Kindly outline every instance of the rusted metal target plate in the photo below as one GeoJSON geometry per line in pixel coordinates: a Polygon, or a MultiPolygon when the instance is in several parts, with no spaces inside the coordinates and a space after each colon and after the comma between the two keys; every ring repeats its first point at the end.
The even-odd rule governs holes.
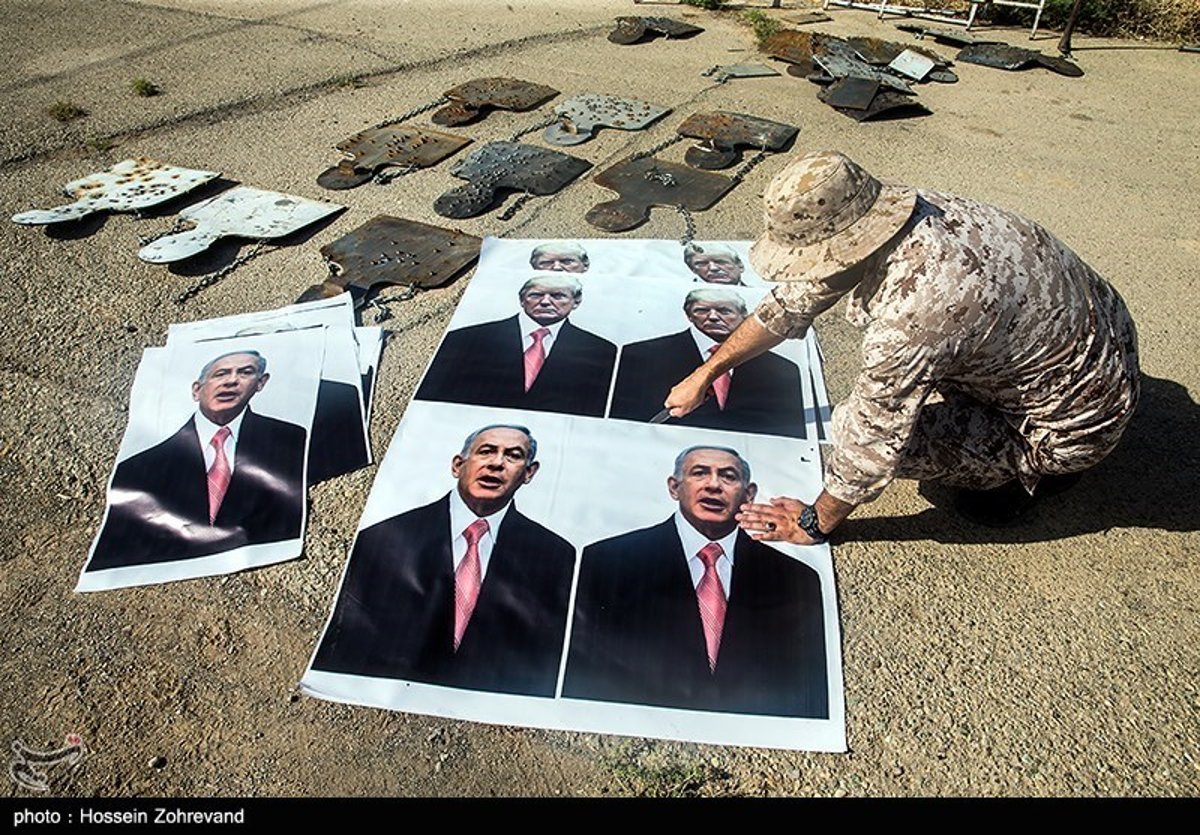
{"type": "Polygon", "coordinates": [[[660,34],[669,39],[690,37],[705,31],[701,27],[664,17],[647,17],[623,16],[617,18],[617,25],[608,36],[608,40],[616,44],[629,45],[650,39],[660,34]]]}
{"type": "Polygon", "coordinates": [[[327,189],[338,190],[352,188],[370,180],[379,169],[389,166],[431,167],[470,144],[470,139],[432,130],[402,127],[371,128],[351,137],[335,146],[347,156],[341,163],[322,172],[317,179],[318,184],[327,189]]]}
{"type": "Polygon", "coordinates": [[[593,225],[610,232],[619,232],[634,228],[648,220],[651,206],[681,206],[692,211],[701,211],[711,207],[735,185],[732,179],[721,175],[698,170],[685,165],[663,161],[651,157],[624,160],[595,176],[594,182],[619,194],[617,199],[595,205],[586,215],[586,220],[593,225]]]}
{"type": "Polygon", "coordinates": [[[948,61],[933,51],[913,45],[907,45],[871,37],[849,37],[847,41],[860,59],[870,64],[878,66],[887,66],[906,50],[916,52],[926,57],[936,65],[948,65],[948,61]]]}
{"type": "Polygon", "coordinates": [[[179,216],[181,220],[193,223],[192,229],[161,237],[138,251],[138,258],[153,263],[174,262],[200,253],[221,237],[236,236],[260,240],[286,236],[346,208],[339,205],[286,194],[247,187],[237,187],[206,201],[184,209],[179,216]]]}
{"type": "Polygon", "coordinates": [[[737,63],[739,64],[718,65],[704,75],[712,75],[718,78],[745,78],[778,76],[779,72],[764,64],[754,63],[737,63]]]}
{"type": "Polygon", "coordinates": [[[1004,44],[978,44],[965,47],[957,54],[957,60],[1011,71],[1023,70],[1040,65],[1057,73],[1071,77],[1079,77],[1085,74],[1081,68],[1066,59],[1045,55],[1037,51],[1004,44]]]}
{"type": "Polygon", "coordinates": [[[814,55],[813,60],[825,74],[836,79],[850,77],[868,78],[878,81],[881,85],[902,93],[913,93],[912,88],[905,82],[889,73],[883,72],[859,60],[846,58],[840,55],[830,55],[814,55]]]}
{"type": "Polygon", "coordinates": [[[68,183],[63,190],[68,196],[75,198],[75,202],[49,209],[23,212],[11,217],[14,222],[29,225],[42,225],[74,220],[99,211],[129,212],[147,208],[177,197],[219,176],[219,172],[196,170],[173,166],[145,157],[124,160],[105,170],[68,183]]]}
{"type": "Polygon", "coordinates": [[[334,274],[323,283],[309,288],[298,301],[306,301],[331,297],[352,288],[363,292],[354,294],[360,301],[365,300],[374,288],[381,285],[397,285],[430,288],[444,285],[479,259],[481,238],[458,231],[380,214],[346,235],[321,248],[320,252],[331,265],[334,274]]]}
{"type": "Polygon", "coordinates": [[[487,77],[473,80],[447,90],[444,94],[452,103],[435,112],[431,119],[434,123],[443,126],[456,126],[469,123],[481,117],[487,108],[520,111],[527,111],[535,108],[557,95],[559,91],[551,87],[506,77],[487,77]]]}
{"type": "Polygon", "coordinates": [[[840,55],[849,59],[856,59],[857,56],[853,48],[846,40],[822,33],[787,30],[771,36],[763,44],[762,51],[772,57],[799,67],[801,71],[794,72],[789,68],[789,74],[802,77],[819,68],[813,64],[813,56],[823,54],[840,55]]]}
{"type": "Polygon", "coordinates": [[[749,115],[719,111],[693,114],[676,129],[681,136],[703,140],[703,144],[688,148],[684,160],[693,167],[709,170],[726,168],[738,161],[740,154],[737,148],[741,146],[773,151],[783,150],[797,135],[799,129],[793,126],[749,115]]]}
{"type": "Polygon", "coordinates": [[[583,143],[593,137],[600,127],[610,127],[626,130],[640,130],[669,113],[671,109],[635,99],[626,99],[600,94],[585,93],[573,97],[554,108],[561,121],[550,126],[543,132],[546,142],[562,146],[570,146],[583,143]]]}
{"type": "Polygon", "coordinates": [[[914,98],[890,89],[880,88],[865,107],[856,106],[838,106],[835,102],[836,88],[840,83],[853,79],[844,79],[828,87],[820,89],[817,94],[819,100],[832,106],[835,110],[860,122],[864,121],[890,119],[914,116],[928,115],[931,111],[914,98]]]}
{"type": "Polygon", "coordinates": [[[492,142],[475,150],[451,169],[453,175],[469,181],[466,185],[447,191],[438,198],[434,205],[435,212],[443,216],[459,219],[477,216],[495,205],[502,189],[518,190],[535,195],[553,195],[593,166],[590,162],[561,152],[516,142],[492,142]]]}

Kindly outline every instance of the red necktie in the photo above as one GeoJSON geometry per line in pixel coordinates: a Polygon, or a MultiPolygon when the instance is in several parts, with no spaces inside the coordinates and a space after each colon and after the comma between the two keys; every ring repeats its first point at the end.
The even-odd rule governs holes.
{"type": "Polygon", "coordinates": [[[482,581],[482,570],[478,547],[479,540],[490,529],[486,519],[477,519],[464,530],[463,535],[467,543],[466,552],[455,572],[455,613],[454,650],[458,649],[478,599],[482,581]]]}
{"type": "Polygon", "coordinates": [[[546,356],[543,341],[550,333],[549,329],[543,327],[531,332],[532,344],[525,352],[524,357],[525,391],[528,392],[534,383],[545,361],[546,356]]]}
{"type": "MultiPolygon", "coordinates": [[[[712,388],[720,410],[724,410],[728,396],[731,384],[731,372],[727,371],[715,380],[712,384],[712,388]]],[[[719,347],[717,344],[708,349],[710,357],[719,347]]]]}
{"type": "Polygon", "coordinates": [[[697,553],[705,565],[704,574],[696,588],[699,606],[704,632],[710,670],[715,672],[727,607],[726,597],[716,566],[717,559],[724,554],[721,544],[712,541],[697,553]]]}
{"type": "Polygon", "coordinates": [[[210,524],[214,523],[221,504],[226,493],[231,479],[231,469],[224,448],[224,441],[232,434],[229,426],[221,426],[210,441],[215,451],[214,461],[207,474],[208,501],[210,524]]]}

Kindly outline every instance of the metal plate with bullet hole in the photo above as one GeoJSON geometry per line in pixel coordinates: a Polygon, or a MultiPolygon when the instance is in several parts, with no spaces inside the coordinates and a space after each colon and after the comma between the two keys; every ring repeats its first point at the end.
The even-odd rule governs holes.
{"type": "Polygon", "coordinates": [[[591,139],[600,127],[610,127],[625,130],[640,130],[669,113],[671,109],[635,99],[625,99],[601,94],[585,93],[575,96],[555,106],[555,112],[560,118],[559,122],[546,128],[543,138],[548,142],[562,146],[570,146],[580,144],[591,139]]]}
{"type": "Polygon", "coordinates": [[[191,229],[157,239],[141,249],[137,257],[152,263],[174,262],[200,253],[221,237],[236,236],[254,239],[263,239],[283,237],[344,209],[341,205],[247,187],[238,187],[180,211],[179,219],[193,224],[191,229]]]}
{"type": "Polygon", "coordinates": [[[621,16],[616,19],[617,25],[608,36],[608,41],[622,45],[629,45],[650,39],[661,33],[666,39],[691,37],[704,31],[701,27],[664,17],[649,17],[621,16]]]}
{"type": "Polygon", "coordinates": [[[374,288],[381,285],[396,285],[432,288],[444,285],[476,261],[480,253],[481,239],[457,230],[452,230],[380,214],[346,235],[321,248],[320,252],[330,264],[333,275],[323,283],[311,287],[297,300],[302,302],[331,297],[351,288],[361,291],[355,297],[364,301],[374,288]]]}
{"type": "Polygon", "coordinates": [[[838,55],[814,55],[813,61],[828,75],[836,79],[847,77],[871,78],[878,81],[882,85],[902,93],[913,93],[912,88],[905,82],[888,73],[879,70],[859,60],[851,59],[838,55]]]}
{"type": "Polygon", "coordinates": [[[871,37],[853,37],[846,39],[860,59],[870,64],[882,67],[890,64],[905,51],[912,51],[924,56],[934,64],[939,66],[948,65],[948,61],[932,51],[920,47],[907,45],[871,37]]]}
{"type": "Polygon", "coordinates": [[[434,210],[442,216],[459,219],[473,217],[485,212],[496,204],[501,190],[516,190],[535,195],[547,195],[556,193],[593,166],[590,162],[561,152],[521,143],[497,141],[487,144],[473,151],[450,170],[453,175],[469,181],[466,185],[447,191],[435,201],[434,210]]]}
{"type": "Polygon", "coordinates": [[[471,139],[433,130],[403,127],[371,128],[349,138],[335,146],[347,156],[341,163],[322,172],[317,179],[318,184],[327,189],[338,190],[353,188],[371,179],[379,169],[389,166],[406,166],[416,168],[427,168],[435,165],[470,144],[471,139]]]}
{"type": "Polygon", "coordinates": [[[1041,66],[1060,74],[1072,77],[1079,77],[1084,74],[1082,69],[1068,60],[1044,55],[1037,51],[1005,44],[980,44],[964,47],[956,57],[960,61],[1012,71],[1018,71],[1037,66],[1041,66]]]}
{"type": "Polygon", "coordinates": [[[14,222],[27,225],[43,225],[79,219],[91,213],[103,211],[126,212],[141,210],[170,200],[218,177],[220,172],[196,170],[173,166],[145,157],[124,160],[105,170],[68,183],[63,190],[66,195],[75,198],[75,202],[44,210],[35,210],[19,213],[11,217],[14,222]]]}
{"type": "Polygon", "coordinates": [[[833,106],[835,110],[860,122],[866,121],[891,119],[931,114],[930,110],[914,98],[890,89],[879,89],[866,108],[860,109],[835,106],[828,100],[833,89],[833,85],[817,91],[818,99],[833,106]]]}
{"type": "Polygon", "coordinates": [[[846,40],[822,33],[787,30],[771,36],[763,44],[762,51],[771,57],[801,67],[804,72],[794,73],[789,67],[789,74],[802,76],[817,69],[812,63],[814,54],[836,54],[851,59],[858,58],[853,48],[846,40]]]}
{"type": "Polygon", "coordinates": [[[487,77],[473,80],[447,90],[443,95],[452,102],[433,114],[431,121],[442,126],[457,126],[467,124],[481,118],[486,108],[519,111],[527,111],[535,108],[557,95],[559,91],[551,87],[506,77],[487,77]]]}
{"type": "Polygon", "coordinates": [[[778,152],[786,147],[798,133],[797,127],[749,115],[719,111],[693,114],[677,128],[678,135],[703,140],[703,144],[690,147],[685,154],[685,160],[688,165],[706,170],[725,169],[739,160],[740,154],[737,148],[741,146],[778,152]]]}
{"type": "Polygon", "coordinates": [[[712,206],[733,187],[735,181],[722,175],[701,171],[682,164],[667,162],[651,157],[624,160],[595,176],[594,182],[619,194],[618,199],[598,204],[588,211],[585,219],[593,225],[610,232],[619,232],[634,228],[648,220],[651,206],[681,206],[692,211],[702,211],[712,206]]]}
{"type": "Polygon", "coordinates": [[[846,77],[835,81],[826,89],[817,93],[820,100],[836,109],[848,109],[858,111],[864,111],[869,108],[880,89],[880,85],[877,80],[857,77],[846,77]]]}

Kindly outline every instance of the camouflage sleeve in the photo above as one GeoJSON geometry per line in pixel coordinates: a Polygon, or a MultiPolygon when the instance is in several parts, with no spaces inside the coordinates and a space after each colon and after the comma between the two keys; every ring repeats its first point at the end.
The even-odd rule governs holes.
{"type": "Polygon", "coordinates": [[[833,306],[847,291],[847,287],[835,288],[818,281],[797,281],[781,283],[775,286],[768,295],[764,296],[754,312],[755,317],[764,328],[779,337],[799,339],[804,337],[816,316],[833,306]]]}
{"type": "Polygon", "coordinates": [[[826,460],[824,482],[826,491],[835,498],[856,505],[873,501],[892,480],[923,405],[933,390],[938,371],[939,351],[892,323],[877,322],[872,324],[863,340],[863,366],[850,395],[834,412],[832,426],[832,449],[826,460]]]}

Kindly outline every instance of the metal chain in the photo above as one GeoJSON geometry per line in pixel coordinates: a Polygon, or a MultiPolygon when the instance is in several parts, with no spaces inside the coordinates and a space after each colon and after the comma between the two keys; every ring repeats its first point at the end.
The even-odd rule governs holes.
{"type": "Polygon", "coordinates": [[[726,83],[731,76],[721,71],[720,65],[716,65],[701,73],[702,77],[710,77],[714,78],[714,85],[718,85],[726,83]]]}
{"type": "Polygon", "coordinates": [[[631,155],[630,161],[651,157],[671,146],[682,141],[685,137],[677,133],[648,149],[631,155]]]}
{"type": "Polygon", "coordinates": [[[404,122],[446,103],[450,101],[446,96],[441,96],[436,99],[413,109],[397,117],[384,120],[374,125],[372,129],[379,129],[404,122]]]}
{"type": "Polygon", "coordinates": [[[764,145],[755,156],[745,162],[732,177],[732,184],[731,188],[739,185],[751,171],[766,158],[767,151],[764,145]]]}
{"type": "Polygon", "coordinates": [[[678,214],[682,216],[685,224],[685,232],[683,236],[680,240],[681,245],[687,246],[695,239],[696,229],[692,213],[683,204],[676,204],[675,208],[678,214]]]}
{"type": "Polygon", "coordinates": [[[526,192],[516,199],[499,217],[499,221],[507,221],[512,219],[520,210],[534,195],[526,192]]]}
{"type": "Polygon", "coordinates": [[[170,228],[164,231],[138,237],[139,245],[143,247],[155,241],[168,236],[176,234],[194,226],[194,223],[179,216],[170,228]]]}
{"type": "Polygon", "coordinates": [[[661,171],[656,167],[653,167],[644,173],[644,179],[648,181],[657,182],[668,187],[674,187],[677,183],[675,177],[669,173],[661,171]]]}
{"type": "Polygon", "coordinates": [[[372,178],[372,182],[378,185],[386,185],[395,180],[413,173],[420,170],[420,166],[408,164],[408,165],[386,167],[379,170],[372,178]]]}
{"type": "Polygon", "coordinates": [[[259,239],[247,253],[237,258],[224,268],[203,277],[175,298],[176,305],[182,305],[209,287],[215,284],[238,268],[256,257],[264,251],[266,241],[259,239]]]}
{"type": "Polygon", "coordinates": [[[522,137],[529,134],[550,126],[559,121],[561,117],[553,113],[548,117],[540,122],[515,133],[510,137],[509,141],[516,142],[522,137]]]}
{"type": "Polygon", "coordinates": [[[413,285],[408,285],[402,294],[385,300],[375,296],[365,303],[365,308],[374,308],[377,312],[376,322],[383,322],[393,317],[389,305],[409,301],[421,292],[423,288],[413,285]]]}

